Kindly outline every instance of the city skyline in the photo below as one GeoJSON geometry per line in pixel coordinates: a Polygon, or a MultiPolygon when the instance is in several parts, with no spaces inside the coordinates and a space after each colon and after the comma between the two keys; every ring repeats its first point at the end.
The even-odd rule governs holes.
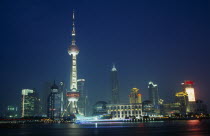
{"type": "MultiPolygon", "coordinates": [[[[78,78],[85,78],[90,98],[96,98],[93,103],[99,99],[111,100],[111,87],[109,73],[113,62],[117,64],[119,71],[120,91],[120,98],[128,100],[127,95],[131,88],[135,87],[139,88],[143,95],[143,100],[148,99],[147,92],[147,85],[149,81],[153,81],[159,85],[159,96],[165,100],[168,96],[174,96],[176,92],[181,91],[181,83],[185,80],[191,80],[195,81],[195,92],[197,97],[209,105],[208,81],[210,76],[208,70],[210,66],[207,58],[210,58],[207,50],[210,43],[207,38],[209,27],[205,21],[209,22],[208,15],[204,11],[208,10],[203,3],[198,4],[198,9],[191,9],[191,5],[186,9],[178,4],[174,6],[172,2],[166,3],[171,6],[171,10],[158,3],[160,7],[153,6],[149,7],[147,2],[137,3],[141,8],[129,3],[127,11],[122,10],[127,6],[125,1],[121,7],[107,6],[111,3],[116,6],[116,2],[103,2],[105,6],[100,3],[94,2],[99,5],[90,9],[84,7],[87,2],[83,1],[81,5],[75,2],[72,6],[68,7],[63,4],[58,5],[58,9],[51,9],[56,3],[49,4],[36,2],[34,9],[29,8],[35,4],[31,2],[26,3],[16,2],[20,6],[9,11],[10,7],[6,5],[3,13],[5,17],[5,22],[0,23],[3,27],[5,25],[9,27],[3,29],[4,34],[2,40],[5,46],[1,48],[3,57],[1,75],[3,75],[1,81],[3,85],[2,90],[4,96],[9,96],[8,91],[17,95],[11,96],[13,103],[20,99],[20,91],[25,88],[37,88],[38,92],[41,92],[42,84],[47,81],[64,81],[69,84],[70,66],[69,57],[66,51],[68,45],[71,38],[71,14],[73,7],[77,15],[78,23],[77,27],[79,43],[82,52],[78,58],[79,61],[78,66],[78,78]],[[156,10],[158,13],[151,13],[147,11],[150,9],[156,10]],[[101,11],[108,7],[113,10],[111,11],[101,11]],[[44,11],[43,5],[48,7],[49,11],[44,11]],[[41,11],[36,13],[36,8],[41,8],[41,11]],[[194,19],[194,24],[190,25],[190,21],[194,19]],[[186,10],[185,14],[182,14],[181,10],[186,10]],[[164,14],[161,10],[170,12],[164,14]],[[7,16],[6,11],[13,16],[7,16]],[[183,22],[175,21],[181,18],[183,22]],[[199,27],[199,30],[195,29],[194,25],[199,27]],[[173,11],[181,7],[180,11],[173,11]],[[187,13],[188,10],[195,14],[187,13]],[[7,22],[15,22],[13,25],[7,22]],[[6,38],[9,34],[11,39],[6,38]],[[153,18],[156,23],[151,22],[153,18]],[[28,11],[23,16],[24,11],[28,11]],[[102,91],[105,95],[100,95],[102,91]],[[48,17],[48,21],[45,17],[48,17]]],[[[10,102],[1,96],[1,103],[10,102]]],[[[187,2],[182,4],[186,6],[187,2]]]]}

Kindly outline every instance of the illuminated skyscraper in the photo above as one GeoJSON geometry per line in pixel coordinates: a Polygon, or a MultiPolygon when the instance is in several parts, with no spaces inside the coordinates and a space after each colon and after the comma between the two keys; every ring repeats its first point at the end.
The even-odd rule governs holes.
{"type": "Polygon", "coordinates": [[[130,104],[141,103],[142,103],[142,96],[139,92],[139,89],[137,88],[133,88],[132,87],[131,92],[129,96],[130,100],[130,104]]]}
{"type": "Polygon", "coordinates": [[[194,82],[189,80],[185,80],[187,81],[184,81],[184,83],[182,83],[183,92],[187,93],[188,97],[188,101],[187,112],[193,113],[193,111],[194,113],[196,109],[196,105],[195,100],[196,102],[195,98],[195,94],[193,84],[194,86],[194,82]]]}
{"type": "Polygon", "coordinates": [[[22,89],[22,94],[21,109],[21,117],[30,117],[35,116],[39,114],[39,106],[40,98],[39,100],[38,95],[34,90],[28,89],[22,89]]]}
{"type": "Polygon", "coordinates": [[[194,86],[193,88],[194,82],[192,81],[186,80],[186,82],[185,80],[183,84],[182,82],[183,91],[187,93],[188,95],[188,101],[191,102],[195,102],[195,97],[194,86]]]}
{"type": "Polygon", "coordinates": [[[67,108],[68,106],[70,111],[67,112],[71,113],[76,114],[78,113],[77,102],[79,98],[80,95],[78,90],[77,87],[77,56],[79,52],[79,50],[76,44],[75,35],[76,37],[75,28],[75,21],[74,23],[75,19],[74,12],[73,10],[73,23],[72,28],[73,26],[72,33],[72,40],[71,44],[68,49],[68,52],[70,56],[72,56],[71,62],[72,60],[72,65],[70,77],[70,91],[67,92],[67,96],[68,102],[69,102],[67,108]]]}
{"type": "Polygon", "coordinates": [[[183,115],[185,115],[187,111],[188,103],[188,96],[186,92],[182,91],[177,93],[176,94],[176,103],[180,103],[180,113],[183,115]]]}
{"type": "Polygon", "coordinates": [[[112,93],[112,98],[111,103],[114,104],[119,104],[120,100],[119,99],[119,85],[118,81],[117,70],[114,64],[113,67],[111,71],[111,79],[112,93]]]}
{"type": "Polygon", "coordinates": [[[149,94],[149,99],[155,107],[157,106],[159,101],[158,88],[157,84],[154,84],[154,83],[150,81],[148,86],[149,94]]]}

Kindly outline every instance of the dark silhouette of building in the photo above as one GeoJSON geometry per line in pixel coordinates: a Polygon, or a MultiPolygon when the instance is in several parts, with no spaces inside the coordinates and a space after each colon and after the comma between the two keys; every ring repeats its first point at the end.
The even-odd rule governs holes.
{"type": "Polygon", "coordinates": [[[85,79],[78,79],[77,81],[77,85],[78,87],[77,88],[80,93],[80,97],[78,101],[78,105],[79,113],[82,115],[86,116],[87,114],[88,99],[87,93],[85,91],[85,87],[84,89],[85,83],[85,79]]]}
{"type": "Polygon", "coordinates": [[[62,117],[64,112],[66,105],[67,107],[67,97],[66,96],[67,92],[66,87],[64,82],[60,82],[58,87],[59,89],[59,90],[61,97],[61,115],[62,117]]]}
{"type": "Polygon", "coordinates": [[[205,104],[204,103],[202,100],[196,100],[196,106],[195,113],[198,114],[207,114],[207,105],[205,104]]]}
{"type": "Polygon", "coordinates": [[[61,116],[61,94],[58,87],[55,83],[55,81],[51,88],[51,92],[49,96],[48,97],[48,111],[47,116],[52,119],[60,118],[61,116]]]}
{"type": "Polygon", "coordinates": [[[42,116],[47,116],[48,110],[48,97],[51,92],[51,88],[52,82],[45,82],[43,85],[42,91],[41,104],[42,112],[42,116]]]}

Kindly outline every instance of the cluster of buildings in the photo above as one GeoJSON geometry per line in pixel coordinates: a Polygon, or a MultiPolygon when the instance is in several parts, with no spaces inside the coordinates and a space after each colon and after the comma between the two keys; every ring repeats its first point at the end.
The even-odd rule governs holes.
{"type": "Polygon", "coordinates": [[[133,88],[130,90],[130,94],[128,95],[129,103],[121,103],[119,97],[119,86],[117,76],[117,70],[115,66],[114,65],[111,71],[112,85],[112,97],[111,103],[107,103],[103,101],[101,101],[97,102],[94,106],[94,115],[102,115],[106,116],[108,114],[112,115],[111,116],[107,116],[115,119],[140,119],[144,117],[162,117],[166,116],[171,117],[191,117],[192,115],[196,115],[207,114],[207,108],[206,104],[204,104],[202,100],[197,100],[195,95],[194,82],[189,80],[187,80],[182,83],[181,84],[182,90],[174,95],[175,99],[173,102],[164,102],[164,100],[159,98],[158,87],[158,85],[150,81],[148,84],[148,100],[146,100],[142,101],[142,94],[139,93],[139,89],[137,88],[133,88]]]}
{"type": "Polygon", "coordinates": [[[46,87],[44,91],[43,98],[40,98],[39,95],[35,89],[22,89],[21,96],[21,105],[18,111],[18,106],[8,106],[5,116],[7,118],[17,118],[19,113],[20,117],[24,118],[39,117],[47,117],[55,120],[67,117],[84,116],[100,116],[105,118],[122,119],[135,118],[140,119],[143,117],[149,117],[172,116],[185,116],[191,114],[203,114],[207,113],[207,108],[205,104],[200,100],[196,100],[194,86],[194,82],[190,81],[185,81],[181,84],[183,89],[175,94],[175,101],[171,103],[165,103],[164,100],[159,98],[158,85],[151,82],[148,83],[148,100],[142,100],[142,94],[140,93],[138,88],[132,88],[128,97],[128,103],[121,103],[120,98],[120,92],[118,80],[118,72],[114,64],[111,70],[111,102],[99,101],[92,107],[89,106],[87,93],[84,88],[85,83],[85,79],[77,79],[77,56],[79,53],[79,49],[76,44],[75,35],[76,37],[75,24],[75,17],[73,12],[72,39],[71,44],[68,49],[68,53],[71,57],[71,64],[70,85],[68,88],[63,81],[57,84],[56,84],[55,80],[53,84],[46,84],[46,87]]]}

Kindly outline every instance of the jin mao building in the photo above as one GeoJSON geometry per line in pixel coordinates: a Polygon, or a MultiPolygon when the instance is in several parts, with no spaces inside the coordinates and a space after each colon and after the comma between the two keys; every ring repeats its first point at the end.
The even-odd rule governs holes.
{"type": "Polygon", "coordinates": [[[112,93],[112,98],[111,103],[114,104],[119,104],[120,100],[119,99],[119,86],[118,79],[117,70],[114,64],[111,70],[111,79],[112,93]]]}

